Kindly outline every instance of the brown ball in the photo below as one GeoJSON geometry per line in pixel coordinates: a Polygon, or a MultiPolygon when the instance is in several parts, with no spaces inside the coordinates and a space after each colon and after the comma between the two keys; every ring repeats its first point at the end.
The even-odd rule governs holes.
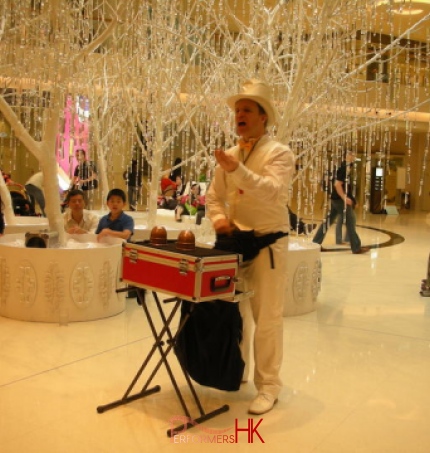
{"type": "Polygon", "coordinates": [[[167,229],[162,226],[154,226],[151,231],[150,241],[151,245],[157,246],[166,245],[167,243],[167,229]]]}
{"type": "Polygon", "coordinates": [[[184,230],[179,233],[176,244],[176,248],[180,250],[194,250],[195,248],[195,237],[194,233],[190,230],[184,230]]]}

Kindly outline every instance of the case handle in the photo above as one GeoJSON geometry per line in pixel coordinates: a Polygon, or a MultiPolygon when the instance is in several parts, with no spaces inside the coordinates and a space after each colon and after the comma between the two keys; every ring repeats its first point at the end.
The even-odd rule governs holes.
{"type": "Polygon", "coordinates": [[[211,278],[210,287],[211,291],[214,292],[220,291],[224,290],[230,286],[232,279],[232,277],[228,275],[220,275],[222,276],[213,277],[211,278]]]}

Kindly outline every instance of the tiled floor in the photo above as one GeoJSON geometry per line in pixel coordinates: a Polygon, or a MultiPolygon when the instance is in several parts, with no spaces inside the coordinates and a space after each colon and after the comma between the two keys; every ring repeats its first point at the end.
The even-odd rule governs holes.
{"type": "MultiPolygon", "coordinates": [[[[397,245],[373,249],[366,255],[354,255],[347,251],[322,253],[322,287],[316,312],[293,318],[285,318],[285,357],[282,372],[285,387],[274,410],[264,416],[253,418],[254,427],[262,419],[250,444],[246,432],[239,432],[237,445],[222,443],[222,448],[233,448],[237,451],[262,451],[296,453],[428,453],[430,449],[430,298],[419,296],[420,283],[427,273],[427,262],[430,250],[430,215],[405,212],[397,216],[373,216],[357,222],[377,229],[357,228],[364,245],[385,243],[390,237],[380,230],[392,231],[404,237],[405,241],[397,245]]],[[[143,452],[205,451],[219,448],[221,441],[234,439],[235,419],[240,428],[248,427],[247,405],[254,393],[251,383],[245,384],[239,392],[228,393],[196,386],[204,407],[209,411],[228,403],[231,410],[188,431],[188,437],[167,438],[166,433],[173,417],[182,413],[166,372],[161,370],[154,382],[161,385],[161,392],[101,414],[96,411],[97,406],[121,398],[153,343],[142,309],[130,298],[125,313],[106,320],[62,326],[51,324],[28,323],[0,318],[0,449],[2,453],[122,452],[126,453],[143,452]]],[[[329,231],[324,247],[334,248],[334,231],[329,231]]],[[[153,310],[154,300],[147,302],[153,310]]]]}

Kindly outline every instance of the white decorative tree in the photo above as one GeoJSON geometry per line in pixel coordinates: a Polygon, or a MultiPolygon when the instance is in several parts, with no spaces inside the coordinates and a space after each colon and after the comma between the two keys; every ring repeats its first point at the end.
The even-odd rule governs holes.
{"type": "Polygon", "coordinates": [[[59,232],[60,243],[64,243],[64,228],[60,210],[60,201],[57,175],[56,148],[60,119],[64,111],[65,98],[74,84],[76,76],[90,65],[96,66],[98,58],[93,58],[95,52],[111,35],[116,26],[118,19],[117,13],[113,8],[109,8],[109,23],[102,21],[98,30],[89,27],[89,13],[100,13],[104,10],[88,11],[80,6],[80,2],[69,2],[65,0],[57,0],[44,3],[7,0],[0,5],[1,28],[0,43],[0,63],[2,82],[0,101],[0,111],[10,126],[15,136],[37,159],[44,176],[44,189],[47,207],[46,211],[51,230],[59,232]]]}
{"type": "MultiPolygon", "coordinates": [[[[50,227],[61,232],[55,156],[55,143],[66,94],[84,94],[92,100],[92,140],[98,152],[98,163],[103,190],[108,190],[110,169],[119,164],[124,168],[136,142],[150,167],[148,207],[150,227],[155,222],[156,202],[163,163],[171,163],[174,155],[181,154],[184,166],[192,167],[197,177],[202,159],[210,168],[213,148],[232,144],[235,137],[231,115],[224,103],[224,98],[238,90],[244,80],[254,77],[268,81],[273,87],[273,95],[280,114],[280,124],[271,133],[292,146],[298,157],[296,197],[307,213],[312,213],[316,194],[328,179],[343,149],[363,147],[366,162],[370,162],[372,150],[368,144],[381,137],[380,159],[388,163],[389,150],[386,145],[392,138],[397,119],[405,122],[407,135],[412,131],[417,109],[428,114],[429,62],[423,58],[429,51],[430,36],[420,42],[413,37],[429,20],[428,16],[403,21],[401,29],[395,28],[393,11],[408,5],[362,0],[281,0],[244,2],[221,0],[161,0],[155,1],[81,0],[4,0],[0,6],[0,112],[24,146],[37,157],[46,180],[47,210],[50,227]],[[427,75],[419,82],[401,88],[398,68],[418,74],[422,68],[427,75]],[[124,159],[118,159],[116,150],[121,150],[124,159]]],[[[370,173],[367,165],[364,191],[366,207],[370,173]]]]}

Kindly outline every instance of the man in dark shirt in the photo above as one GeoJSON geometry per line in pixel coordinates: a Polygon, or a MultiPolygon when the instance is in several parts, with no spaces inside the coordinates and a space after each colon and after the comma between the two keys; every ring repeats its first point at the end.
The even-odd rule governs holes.
{"type": "Polygon", "coordinates": [[[128,197],[129,207],[131,211],[137,211],[137,204],[140,200],[140,190],[142,186],[142,182],[143,174],[142,170],[138,168],[138,161],[133,158],[130,168],[123,173],[123,177],[126,182],[128,189],[128,197]]]}
{"type": "Polygon", "coordinates": [[[349,176],[352,163],[355,161],[355,155],[352,151],[347,151],[343,162],[337,171],[333,189],[331,196],[331,208],[327,219],[320,226],[313,239],[314,243],[322,244],[329,227],[335,221],[337,217],[345,215],[345,223],[351,247],[352,253],[357,254],[366,253],[370,248],[361,246],[361,241],[356,231],[356,218],[354,210],[356,203],[352,193],[352,187],[349,176]]]}

